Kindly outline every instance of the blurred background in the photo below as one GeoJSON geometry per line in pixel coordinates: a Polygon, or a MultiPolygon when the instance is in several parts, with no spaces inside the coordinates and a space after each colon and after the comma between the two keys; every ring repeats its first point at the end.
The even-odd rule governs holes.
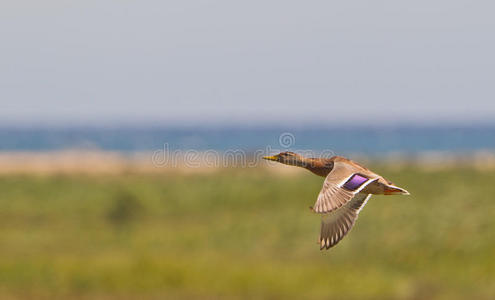
{"type": "Polygon", "coordinates": [[[228,1],[20,1],[0,3],[0,299],[10,299],[495,299],[495,246],[493,208],[495,169],[495,20],[493,16],[494,4],[488,1],[447,0],[404,2],[252,1],[244,3],[228,1]],[[329,251],[321,252],[316,242],[321,220],[306,208],[314,204],[323,180],[304,170],[260,161],[259,156],[287,150],[316,155],[341,155],[357,160],[412,193],[409,197],[373,196],[350,235],[329,251]]]}

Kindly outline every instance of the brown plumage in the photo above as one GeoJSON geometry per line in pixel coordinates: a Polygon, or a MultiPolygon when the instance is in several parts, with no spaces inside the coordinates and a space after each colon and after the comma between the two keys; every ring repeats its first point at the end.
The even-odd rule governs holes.
{"type": "Polygon", "coordinates": [[[283,152],[274,156],[268,156],[263,158],[265,159],[278,162],[283,164],[302,167],[319,176],[326,177],[316,202],[312,209],[316,213],[322,214],[321,228],[319,241],[320,249],[328,249],[335,245],[350,231],[358,217],[359,212],[364,206],[372,194],[394,195],[399,194],[406,195],[410,194],[405,190],[396,186],[390,181],[355,162],[343,157],[337,156],[329,158],[306,158],[298,154],[291,152],[283,152]]]}

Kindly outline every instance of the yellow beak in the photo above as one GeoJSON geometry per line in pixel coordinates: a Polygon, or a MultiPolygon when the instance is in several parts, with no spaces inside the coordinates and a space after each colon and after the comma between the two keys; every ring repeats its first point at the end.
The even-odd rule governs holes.
{"type": "Polygon", "coordinates": [[[274,161],[278,161],[278,157],[276,156],[266,156],[262,158],[264,159],[274,161]]]}

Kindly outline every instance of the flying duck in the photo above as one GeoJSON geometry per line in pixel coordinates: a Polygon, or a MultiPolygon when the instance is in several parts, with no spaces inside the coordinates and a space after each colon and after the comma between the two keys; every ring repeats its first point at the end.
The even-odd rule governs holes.
{"type": "Polygon", "coordinates": [[[357,219],[359,213],[373,194],[388,195],[410,195],[405,189],[396,186],[390,181],[355,162],[346,158],[339,156],[334,156],[330,158],[307,158],[293,152],[283,152],[276,155],[263,157],[264,159],[277,162],[288,165],[302,167],[319,176],[325,177],[324,183],[315,203],[310,209],[316,213],[321,214],[322,220],[319,240],[320,250],[328,249],[334,246],[351,230],[357,219]]]}

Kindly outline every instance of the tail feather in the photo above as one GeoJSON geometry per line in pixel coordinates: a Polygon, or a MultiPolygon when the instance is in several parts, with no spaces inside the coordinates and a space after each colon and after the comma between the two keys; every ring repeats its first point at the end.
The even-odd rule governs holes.
{"type": "Polygon", "coordinates": [[[385,186],[384,195],[409,195],[410,193],[406,190],[396,186],[390,185],[385,186]]]}

